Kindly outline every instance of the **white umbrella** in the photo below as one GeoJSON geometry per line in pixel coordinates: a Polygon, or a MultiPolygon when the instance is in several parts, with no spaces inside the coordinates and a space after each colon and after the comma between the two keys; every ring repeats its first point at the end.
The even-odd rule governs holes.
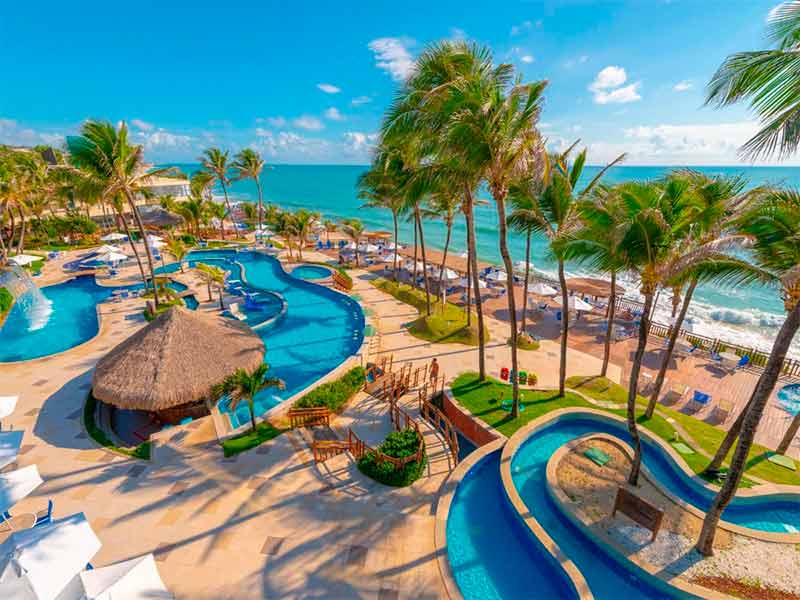
{"type": "Polygon", "coordinates": [[[396,255],[390,254],[386,254],[388,255],[384,255],[381,259],[382,262],[387,263],[393,263],[395,260],[396,255]]]}
{"type": "MultiPolygon", "coordinates": [[[[415,264],[413,260],[408,259],[404,262],[403,266],[406,270],[413,271],[415,264]]],[[[416,269],[419,271],[423,270],[424,266],[421,262],[416,262],[416,269]]]]}
{"type": "MultiPolygon", "coordinates": [[[[445,267],[443,280],[448,281],[452,281],[461,278],[460,274],[448,268],[445,267]]],[[[442,270],[438,267],[436,267],[434,271],[434,276],[438,278],[442,270]]]]}
{"type": "Polygon", "coordinates": [[[531,262],[521,261],[517,261],[513,266],[514,271],[518,273],[524,274],[527,265],[529,271],[534,271],[534,264],[531,262]]]}
{"type": "Polygon", "coordinates": [[[465,251],[460,254],[459,255],[460,258],[467,259],[469,256],[468,252],[465,251]]]}
{"type": "Polygon", "coordinates": [[[43,482],[36,465],[31,465],[26,467],[5,473],[0,474],[0,513],[6,512],[21,500],[26,497],[43,482]]]}
{"type": "Polygon", "coordinates": [[[81,572],[60,595],[58,600],[164,600],[174,598],[162,581],[152,554],[146,555],[107,566],[81,572]]]}
{"type": "Polygon", "coordinates": [[[158,241],[162,241],[162,237],[152,234],[148,234],[147,233],[146,238],[149,242],[158,241]]]}
{"type": "Polygon", "coordinates": [[[121,250],[116,246],[105,244],[97,249],[96,252],[99,254],[110,252],[121,252],[121,250]]]}
{"type": "Polygon", "coordinates": [[[385,248],[389,250],[394,250],[403,249],[403,245],[397,245],[393,242],[389,242],[389,243],[385,245],[385,248]]]}
{"type": "Polygon", "coordinates": [[[80,513],[38,527],[14,532],[0,545],[0,598],[34,598],[38,600],[55,600],[76,575],[82,571],[100,549],[101,543],[90,526],[84,514],[80,513]]]}
{"type": "Polygon", "coordinates": [[[115,263],[120,262],[126,260],[128,256],[118,251],[111,251],[100,254],[94,259],[101,262],[110,263],[115,263]]]}
{"type": "Polygon", "coordinates": [[[568,300],[568,307],[570,311],[589,312],[593,311],[593,306],[583,300],[577,296],[571,296],[568,300]]]}
{"type": "Polygon", "coordinates": [[[151,248],[158,249],[163,247],[167,244],[161,240],[157,239],[150,242],[150,244],[151,248]]]}
{"type": "Polygon", "coordinates": [[[370,254],[371,253],[376,253],[380,250],[378,246],[373,244],[360,244],[358,248],[359,252],[370,254]]]}
{"type": "Polygon", "coordinates": [[[0,432],[0,469],[13,462],[16,460],[23,437],[23,431],[19,430],[18,431],[0,432]]]}
{"type": "Polygon", "coordinates": [[[16,406],[18,400],[18,396],[0,396],[0,419],[10,416],[14,410],[16,406]]]}
{"type": "Polygon", "coordinates": [[[494,271],[488,274],[485,278],[491,281],[506,282],[507,278],[507,274],[501,270],[497,270],[499,271],[494,271]]]}
{"type": "MultiPolygon", "coordinates": [[[[459,286],[463,288],[465,288],[469,287],[473,284],[465,278],[461,278],[459,281],[459,286]]],[[[479,289],[483,289],[487,288],[487,285],[485,281],[479,279],[479,289]]]]}
{"type": "Polygon", "coordinates": [[[38,261],[42,260],[42,257],[32,255],[22,254],[11,257],[9,260],[20,266],[28,265],[38,261]]]}
{"type": "Polygon", "coordinates": [[[558,292],[556,289],[542,282],[538,282],[533,285],[529,288],[529,293],[538,295],[543,296],[555,296],[558,292]]]}
{"type": "Polygon", "coordinates": [[[356,244],[352,241],[349,242],[343,246],[343,249],[351,250],[355,250],[356,248],[356,244]]]}
{"type": "Polygon", "coordinates": [[[101,241],[117,241],[126,240],[127,236],[121,233],[117,232],[112,232],[101,237],[101,241]]]}

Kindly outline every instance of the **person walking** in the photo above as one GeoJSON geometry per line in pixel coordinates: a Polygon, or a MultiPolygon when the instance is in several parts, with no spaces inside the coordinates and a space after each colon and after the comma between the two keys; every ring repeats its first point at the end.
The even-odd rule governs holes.
{"type": "Polygon", "coordinates": [[[429,378],[431,383],[435,385],[439,372],[439,365],[436,357],[434,357],[430,365],[429,372],[429,378]]]}

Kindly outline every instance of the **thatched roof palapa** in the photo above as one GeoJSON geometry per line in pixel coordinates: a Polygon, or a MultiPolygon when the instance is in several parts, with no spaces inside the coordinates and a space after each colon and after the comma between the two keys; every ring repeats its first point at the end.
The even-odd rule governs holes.
{"type": "Polygon", "coordinates": [[[93,377],[93,395],[103,402],[125,409],[159,411],[197,401],[210,396],[214,385],[239,368],[253,369],[263,361],[265,350],[262,340],[245,324],[220,317],[208,316],[180,307],[173,307],[115,347],[98,362],[93,377]]]}

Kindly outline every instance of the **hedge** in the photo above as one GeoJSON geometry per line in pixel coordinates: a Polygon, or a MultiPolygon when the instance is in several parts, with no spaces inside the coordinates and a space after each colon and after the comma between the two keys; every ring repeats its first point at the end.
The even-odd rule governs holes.
{"type": "MultiPolygon", "coordinates": [[[[382,484],[395,487],[402,487],[410,485],[420,477],[427,462],[426,454],[423,449],[422,460],[409,462],[401,469],[397,469],[389,462],[378,463],[374,452],[367,452],[358,462],[358,467],[361,472],[382,484]]],[[[419,444],[423,442],[419,437],[415,429],[407,428],[403,430],[390,433],[377,450],[389,456],[396,458],[403,458],[415,454],[419,448],[419,444]]]]}
{"type": "Polygon", "coordinates": [[[151,452],[151,443],[146,441],[133,448],[118,447],[110,440],[102,429],[96,425],[94,417],[96,404],[97,401],[90,392],[85,402],[83,416],[84,425],[88,433],[93,440],[102,446],[117,453],[144,460],[149,460],[151,452]]]}
{"type": "Polygon", "coordinates": [[[322,384],[294,402],[293,408],[304,408],[327,407],[333,412],[340,410],[349,399],[362,388],[365,382],[365,369],[359,366],[352,369],[335,381],[322,384]]]}
{"type": "Polygon", "coordinates": [[[14,302],[14,298],[10,292],[5,288],[0,288],[0,322],[1,324],[7,312],[9,312],[14,302]]]}

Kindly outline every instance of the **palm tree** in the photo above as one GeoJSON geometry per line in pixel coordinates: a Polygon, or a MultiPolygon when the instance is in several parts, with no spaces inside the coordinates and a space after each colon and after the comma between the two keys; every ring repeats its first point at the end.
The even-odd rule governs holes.
{"type": "Polygon", "coordinates": [[[340,222],[339,228],[356,246],[355,252],[356,266],[359,266],[358,258],[359,254],[358,247],[360,241],[364,234],[365,228],[362,222],[358,219],[345,219],[340,222]]]}
{"type": "Polygon", "coordinates": [[[325,230],[326,234],[326,241],[330,244],[330,234],[337,231],[337,225],[335,221],[325,219],[323,222],[323,226],[325,230]]]}
{"type": "Polygon", "coordinates": [[[768,360],[745,409],[738,441],[732,457],[728,474],[706,515],[696,547],[700,553],[707,556],[713,554],[713,543],[717,525],[723,512],[732,499],[741,480],[760,420],[782,370],[787,353],[800,325],[800,210],[800,193],[788,190],[773,190],[755,201],[751,210],[746,212],[740,222],[740,231],[753,239],[752,256],[757,265],[780,286],[787,316],[776,337],[768,360]]]}
{"type": "Polygon", "coordinates": [[[292,226],[294,234],[298,241],[298,259],[302,262],[302,250],[307,242],[315,224],[319,221],[319,213],[312,212],[305,209],[299,209],[294,215],[292,222],[292,226]]]}
{"type": "Polygon", "coordinates": [[[184,273],[183,258],[188,254],[188,250],[185,244],[179,239],[172,237],[167,240],[166,249],[175,259],[179,263],[181,272],[184,273]]]}
{"type": "MultiPolygon", "coordinates": [[[[71,163],[104,187],[104,198],[112,198],[122,194],[126,199],[144,244],[151,281],[155,281],[154,263],[150,247],[146,242],[146,232],[134,198],[145,189],[150,178],[169,174],[173,172],[173,168],[163,168],[150,171],[146,171],[142,146],[129,144],[127,124],[123,121],[117,130],[110,122],[88,121],[82,125],[80,136],[68,136],[66,141],[71,163]]],[[[159,306],[159,295],[154,285],[154,297],[155,307],[159,306]]]]}
{"type": "Polygon", "coordinates": [[[721,176],[709,177],[695,171],[684,170],[672,173],[667,179],[675,183],[674,187],[687,196],[684,220],[688,223],[687,233],[684,239],[674,247],[674,261],[680,271],[666,274],[672,277],[673,297],[678,297],[673,303],[682,306],[672,326],[660,367],[647,408],[646,417],[652,416],[681,327],[697,285],[702,277],[705,282],[726,283],[736,280],[736,270],[745,278],[754,274],[749,264],[724,254],[723,250],[740,245],[743,237],[730,233],[731,226],[740,216],[749,199],[762,192],[760,187],[745,193],[746,180],[739,176],[721,176]],[[689,276],[690,269],[700,266],[704,272],[689,276]],[[681,303],[679,296],[685,282],[687,288],[681,303]]]}
{"type": "Polygon", "coordinates": [[[800,2],[784,2],[771,10],[767,19],[767,37],[773,43],[774,49],[734,53],[727,57],[708,84],[706,103],[722,107],[747,100],[751,109],[760,116],[762,128],[742,146],[741,151],[751,161],[777,153],[782,157],[793,154],[800,143],[800,95],[796,92],[800,87],[800,58],[798,54],[800,35],[800,2]]]}
{"type": "Polygon", "coordinates": [[[622,243],[629,227],[617,188],[599,185],[595,188],[590,198],[582,200],[577,207],[582,224],[574,234],[562,237],[559,242],[562,246],[557,254],[567,260],[575,260],[588,264],[594,271],[610,273],[611,289],[608,301],[607,324],[604,342],[604,353],[600,376],[606,377],[610,356],[610,351],[616,308],[617,274],[625,269],[625,257],[622,243]]]}
{"type": "Polygon", "coordinates": [[[204,212],[208,215],[209,218],[218,220],[221,238],[221,239],[225,241],[224,219],[228,214],[225,205],[211,201],[206,203],[204,212]]]}
{"type": "Polygon", "coordinates": [[[444,222],[446,229],[446,237],[441,261],[437,291],[442,297],[441,309],[444,314],[446,303],[444,289],[444,277],[446,270],[446,263],[455,217],[461,206],[461,199],[455,190],[447,187],[445,182],[441,182],[438,189],[434,191],[429,199],[427,208],[422,208],[422,217],[440,219],[444,222]]]}
{"type": "Polygon", "coordinates": [[[214,387],[214,394],[218,396],[227,395],[230,399],[231,410],[235,408],[244,399],[248,404],[250,415],[252,431],[256,431],[254,399],[257,394],[269,388],[285,389],[285,384],[281,379],[267,376],[269,368],[267,364],[263,363],[251,371],[240,368],[226,378],[219,384],[214,387]]]}
{"type": "Polygon", "coordinates": [[[231,181],[229,174],[231,167],[229,163],[229,152],[221,150],[217,148],[210,148],[205,150],[200,158],[200,161],[203,167],[208,173],[213,175],[222,188],[224,197],[224,201],[228,216],[237,234],[237,238],[242,236],[238,228],[234,219],[228,195],[227,188],[231,181]]]}
{"type": "Polygon", "coordinates": [[[213,284],[217,289],[219,297],[220,310],[224,310],[223,292],[226,276],[225,270],[215,266],[204,263],[197,263],[195,267],[201,277],[207,285],[209,301],[212,300],[211,288],[213,284]]]}
{"type": "Polygon", "coordinates": [[[263,196],[260,176],[263,170],[265,163],[259,154],[254,150],[246,147],[237,154],[233,163],[233,169],[238,173],[237,180],[249,178],[253,179],[256,185],[258,193],[258,215],[257,219],[259,231],[262,227],[263,209],[263,196]]]}

